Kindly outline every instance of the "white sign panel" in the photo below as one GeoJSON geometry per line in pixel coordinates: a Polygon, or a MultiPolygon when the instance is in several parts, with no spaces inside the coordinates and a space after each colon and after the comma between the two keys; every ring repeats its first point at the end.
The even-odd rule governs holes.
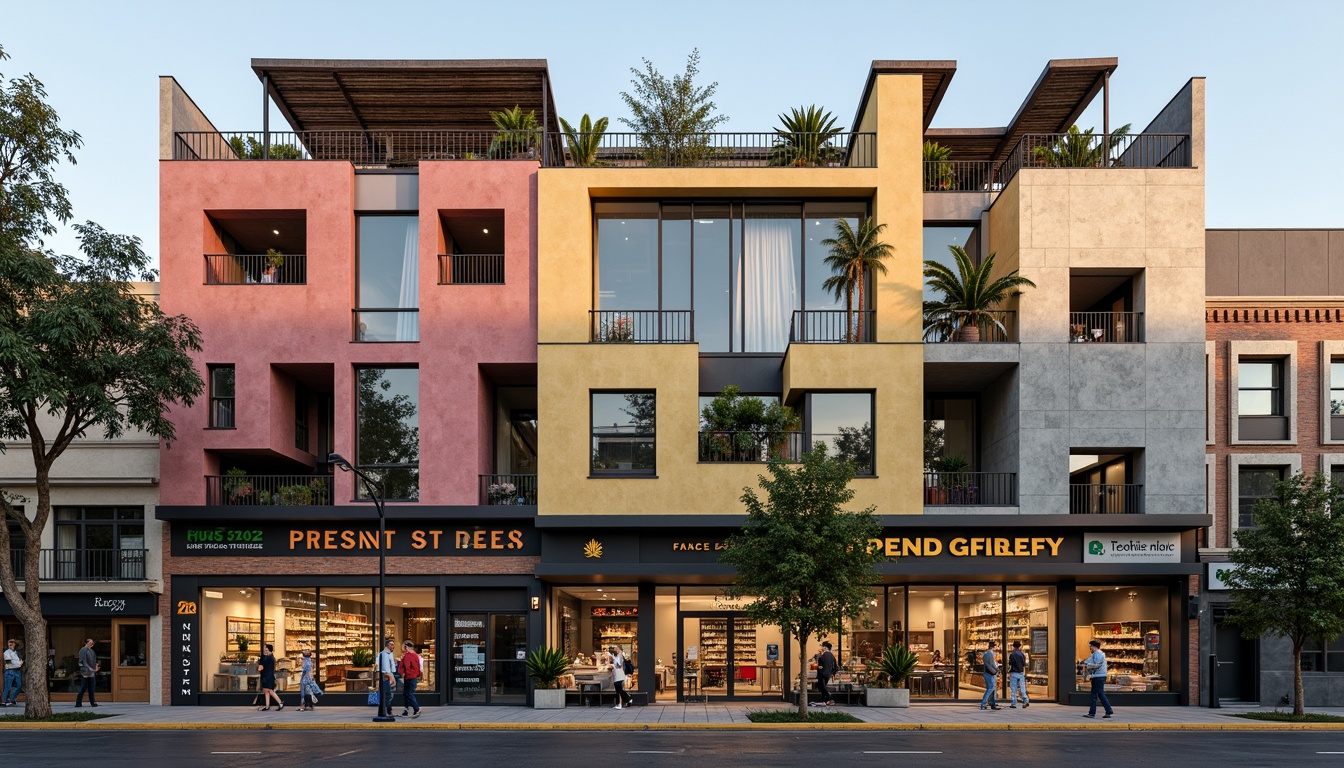
{"type": "Polygon", "coordinates": [[[1177,563],[1181,561],[1181,536],[1180,532],[1146,533],[1125,532],[1121,533],[1086,533],[1084,540],[1084,563],[1177,563]]]}
{"type": "Polygon", "coordinates": [[[1207,563],[1207,589],[1210,591],[1227,591],[1232,588],[1226,583],[1226,579],[1231,571],[1237,567],[1234,563],[1228,562],[1218,562],[1214,563],[1207,563]]]}

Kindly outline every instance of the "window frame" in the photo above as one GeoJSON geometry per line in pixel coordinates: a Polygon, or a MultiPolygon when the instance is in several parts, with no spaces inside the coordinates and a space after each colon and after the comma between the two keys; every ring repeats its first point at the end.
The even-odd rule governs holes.
{"type": "Polygon", "coordinates": [[[1228,370],[1228,417],[1229,445],[1295,445],[1298,441],[1297,412],[1298,342],[1291,340],[1276,340],[1272,341],[1229,341],[1227,362],[1228,370]],[[1267,440],[1246,439],[1241,436],[1240,423],[1240,364],[1243,359],[1253,362],[1271,359],[1282,360],[1281,381],[1281,415],[1272,417],[1286,419],[1288,438],[1267,440]]]}
{"type": "Polygon", "coordinates": [[[211,364],[206,367],[209,390],[207,429],[237,429],[237,412],[236,408],[237,394],[237,379],[236,366],[232,364],[211,364]],[[215,374],[227,370],[232,372],[232,394],[226,397],[216,394],[218,389],[215,374]],[[218,418],[218,409],[224,406],[227,401],[228,424],[221,423],[223,419],[218,418]]]}
{"type": "MultiPolygon", "coordinates": [[[[388,470],[414,470],[416,495],[413,499],[387,496],[387,486],[384,476],[380,474],[374,477],[381,485],[384,496],[383,501],[401,501],[418,502],[421,478],[419,474],[420,441],[419,432],[420,422],[423,410],[420,398],[421,390],[420,367],[416,365],[371,364],[371,365],[352,365],[354,392],[354,440],[355,466],[362,470],[382,473],[388,470]],[[417,460],[413,463],[391,464],[368,464],[363,462],[360,431],[361,419],[359,400],[359,373],[364,370],[413,370],[417,373],[416,388],[417,392],[416,407],[416,417],[417,439],[416,452],[417,460]]],[[[361,501],[371,500],[364,496],[365,491],[364,484],[357,480],[355,484],[355,499],[361,501]]]]}
{"type": "Polygon", "coordinates": [[[1231,454],[1227,455],[1228,469],[1226,488],[1226,508],[1227,512],[1226,529],[1228,533],[1227,548],[1233,548],[1237,546],[1235,534],[1239,527],[1240,491],[1240,472],[1243,467],[1281,467],[1285,477],[1302,472],[1302,459],[1301,454],[1275,453],[1273,454],[1231,454]]]}
{"type": "MultiPolygon", "coordinates": [[[[657,432],[658,409],[656,389],[633,389],[590,389],[589,394],[589,439],[588,443],[589,463],[589,478],[657,478],[657,432]],[[654,396],[654,415],[652,432],[647,435],[653,445],[653,455],[651,468],[629,469],[629,470],[600,468],[594,466],[594,456],[593,441],[597,439],[595,419],[595,398],[600,395],[616,395],[623,396],[633,394],[646,394],[654,396]]],[[[635,437],[645,437],[640,433],[636,433],[635,437]]]]}
{"type": "Polygon", "coordinates": [[[807,390],[803,394],[803,425],[806,447],[808,450],[816,443],[813,428],[813,395],[849,395],[858,394],[867,395],[869,399],[869,423],[871,432],[870,465],[867,472],[860,472],[856,466],[855,479],[877,478],[878,448],[878,438],[876,416],[876,390],[866,389],[820,390],[807,390]]]}
{"type": "Polygon", "coordinates": [[[1284,360],[1280,358],[1244,358],[1237,360],[1239,378],[1237,391],[1239,416],[1261,416],[1282,417],[1287,416],[1284,399],[1284,360]],[[1245,393],[1258,393],[1267,391],[1271,397],[1269,413],[1241,413],[1240,394],[1245,393]],[[1269,386],[1250,386],[1241,382],[1241,369],[1245,366],[1269,366],[1271,380],[1269,386]]]}
{"type": "Polygon", "coordinates": [[[1344,381],[1334,382],[1332,374],[1332,363],[1336,361],[1344,362],[1344,341],[1321,340],[1319,344],[1320,378],[1320,431],[1319,442],[1324,445],[1344,445],[1344,430],[1341,430],[1341,436],[1337,439],[1334,435],[1331,401],[1331,391],[1344,389],[1344,381]]]}

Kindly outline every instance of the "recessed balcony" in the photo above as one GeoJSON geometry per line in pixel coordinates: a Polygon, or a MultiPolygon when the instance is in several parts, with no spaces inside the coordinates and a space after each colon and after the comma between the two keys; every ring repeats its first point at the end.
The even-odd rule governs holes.
{"type": "Polygon", "coordinates": [[[484,506],[538,505],[537,474],[481,474],[479,478],[480,488],[480,504],[484,506]]]}
{"type": "Polygon", "coordinates": [[[205,254],[205,284],[213,285],[306,285],[306,254],[284,254],[278,258],[274,255],[260,254],[205,254]]]}
{"type": "MultiPolygon", "coordinates": [[[[76,548],[72,549],[40,549],[37,577],[42,581],[146,581],[147,549],[88,549],[76,548]]],[[[11,558],[15,580],[26,581],[27,573],[24,548],[11,549],[11,558]]]]}
{"type": "Polygon", "coordinates": [[[1143,514],[1143,486],[1139,484],[1070,484],[1070,514],[1143,514]]]}
{"type": "Polygon", "coordinates": [[[787,463],[800,463],[807,444],[805,432],[799,431],[785,431],[762,433],[745,430],[702,430],[699,434],[699,461],[706,463],[762,463],[776,457],[787,463]]]}
{"type": "Polygon", "coordinates": [[[924,505],[929,506],[1014,506],[1018,505],[1017,496],[1016,473],[1000,472],[948,472],[930,471],[924,473],[924,505]]]}
{"type": "Polygon", "coordinates": [[[206,504],[210,506],[329,506],[333,504],[332,477],[324,475],[263,475],[229,474],[227,475],[206,475],[206,504]]]}

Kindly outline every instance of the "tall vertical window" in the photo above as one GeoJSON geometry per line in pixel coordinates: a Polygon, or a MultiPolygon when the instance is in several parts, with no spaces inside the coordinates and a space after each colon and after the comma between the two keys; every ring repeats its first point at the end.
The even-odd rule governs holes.
{"type": "Polygon", "coordinates": [[[1330,365],[1330,379],[1331,383],[1330,394],[1330,415],[1335,416],[1344,416],[1344,361],[1331,360],[1330,365]]]}
{"type": "Polygon", "coordinates": [[[1244,360],[1239,362],[1238,390],[1238,407],[1240,416],[1284,416],[1282,391],[1283,387],[1282,375],[1283,365],[1281,360],[1244,360]]]}
{"type": "Polygon", "coordinates": [[[873,393],[808,393],[805,411],[809,445],[819,441],[826,442],[830,453],[854,464],[856,475],[873,475],[874,471],[873,393]]]}
{"type": "Polygon", "coordinates": [[[235,367],[230,365],[209,366],[210,402],[209,427],[235,429],[235,367]]]}
{"type": "Polygon", "coordinates": [[[651,392],[607,393],[591,394],[591,470],[593,474],[653,475],[656,467],[656,395],[651,392]]]}
{"type": "Polygon", "coordinates": [[[1255,504],[1262,499],[1275,497],[1275,485],[1283,479],[1284,472],[1282,467],[1267,467],[1241,466],[1238,473],[1238,529],[1247,529],[1256,527],[1254,512],[1255,504]]]}
{"type": "MultiPolygon", "coordinates": [[[[963,248],[974,263],[979,264],[979,228],[972,226],[941,225],[937,226],[924,226],[923,231],[923,260],[936,262],[956,271],[955,259],[949,246],[955,246],[963,248]]],[[[923,291],[923,301],[939,300],[941,293],[931,290],[926,282],[923,291]]]]}
{"type": "Polygon", "coordinates": [[[295,388],[295,427],[294,436],[296,448],[303,451],[310,451],[309,436],[309,399],[305,391],[301,388],[295,388]]]}
{"type": "Polygon", "coordinates": [[[417,215],[358,216],[358,275],[355,317],[355,340],[365,342],[411,342],[419,340],[418,311],[419,279],[418,267],[419,221],[417,215]]]}
{"type": "MultiPolygon", "coordinates": [[[[357,370],[357,463],[364,472],[382,481],[387,499],[418,500],[419,416],[418,370],[413,368],[363,368],[357,370]]],[[[367,492],[362,483],[357,483],[359,498],[367,498],[367,492]]]]}

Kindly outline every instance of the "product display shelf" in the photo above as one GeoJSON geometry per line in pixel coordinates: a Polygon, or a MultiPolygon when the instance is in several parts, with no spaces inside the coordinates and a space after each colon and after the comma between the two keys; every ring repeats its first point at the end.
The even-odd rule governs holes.
{"type": "Polygon", "coordinates": [[[1101,650],[1106,655],[1109,671],[1113,674],[1145,675],[1145,663],[1150,660],[1145,641],[1146,634],[1159,632],[1160,621],[1126,621],[1124,622],[1097,622],[1092,624],[1093,638],[1101,642],[1101,650]]]}

